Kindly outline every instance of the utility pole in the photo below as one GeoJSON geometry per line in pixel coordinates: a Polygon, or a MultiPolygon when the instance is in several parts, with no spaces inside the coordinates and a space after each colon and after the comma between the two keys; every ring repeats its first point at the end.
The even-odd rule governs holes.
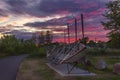
{"type": "Polygon", "coordinates": [[[66,33],[65,30],[67,29],[64,29],[64,43],[66,43],[66,33]]]}
{"type": "Polygon", "coordinates": [[[69,24],[67,24],[68,34],[68,42],[70,45],[70,35],[69,28],[69,24]]]}
{"type": "Polygon", "coordinates": [[[81,14],[81,19],[82,31],[82,36],[83,44],[85,42],[84,39],[84,25],[83,14],[81,14]]]}
{"type": "Polygon", "coordinates": [[[75,17],[75,41],[77,41],[77,19],[75,17]]]}

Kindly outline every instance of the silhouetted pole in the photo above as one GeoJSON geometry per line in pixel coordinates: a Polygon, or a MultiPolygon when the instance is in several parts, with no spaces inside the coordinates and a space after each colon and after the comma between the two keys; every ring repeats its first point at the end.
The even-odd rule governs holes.
{"type": "Polygon", "coordinates": [[[84,25],[83,14],[81,14],[81,20],[82,30],[82,34],[83,44],[84,42],[84,25]]]}
{"type": "Polygon", "coordinates": [[[75,41],[77,41],[77,19],[75,17],[75,41]]]}
{"type": "Polygon", "coordinates": [[[66,43],[66,37],[65,28],[64,31],[64,43],[66,43]]]}
{"type": "Polygon", "coordinates": [[[68,34],[68,43],[70,43],[70,35],[69,28],[69,24],[67,24],[68,34]]]}

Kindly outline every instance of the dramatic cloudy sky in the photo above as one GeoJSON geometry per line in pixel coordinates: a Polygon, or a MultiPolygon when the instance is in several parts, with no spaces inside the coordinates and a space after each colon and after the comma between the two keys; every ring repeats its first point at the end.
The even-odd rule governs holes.
{"type": "MultiPolygon", "coordinates": [[[[89,38],[94,40],[95,38],[98,40],[106,41],[107,40],[106,35],[107,31],[104,30],[103,27],[100,22],[105,20],[105,18],[101,15],[105,12],[106,8],[105,4],[112,0],[0,0],[0,36],[3,34],[13,34],[17,36],[18,37],[26,38],[30,37],[33,33],[38,33],[41,31],[45,31],[49,30],[53,31],[54,37],[54,41],[63,41],[63,33],[65,28],[66,30],[66,24],[69,23],[71,24],[70,27],[71,40],[74,40],[74,18],[76,17],[78,21],[77,23],[78,27],[78,38],[81,38],[81,29],[80,14],[82,13],[84,16],[85,36],[88,36],[89,38]]],[[[67,30],[66,31],[67,33],[67,30]]]]}

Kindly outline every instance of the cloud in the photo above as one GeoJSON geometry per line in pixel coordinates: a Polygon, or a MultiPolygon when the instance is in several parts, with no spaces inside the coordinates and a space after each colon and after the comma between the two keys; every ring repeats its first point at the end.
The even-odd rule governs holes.
{"type": "Polygon", "coordinates": [[[4,33],[7,34],[11,34],[16,36],[16,38],[21,39],[30,39],[33,35],[34,33],[29,32],[25,32],[18,30],[13,30],[9,32],[4,33]]]}
{"type": "Polygon", "coordinates": [[[53,26],[53,28],[56,26],[64,26],[68,23],[66,22],[70,22],[68,21],[74,18],[71,16],[66,16],[64,17],[56,18],[48,20],[44,22],[34,22],[30,23],[32,22],[24,24],[24,26],[35,27],[43,27],[44,28],[49,26],[53,26]]]}
{"type": "Polygon", "coordinates": [[[2,9],[0,9],[0,16],[2,17],[6,17],[7,15],[6,11],[2,9]]]}
{"type": "Polygon", "coordinates": [[[25,26],[36,27],[41,27],[54,26],[61,26],[65,24],[61,23],[57,23],[50,21],[46,21],[48,22],[38,22],[30,23],[26,23],[25,26]]]}
{"type": "Polygon", "coordinates": [[[32,16],[41,17],[49,16],[58,15],[58,14],[61,15],[72,13],[81,12],[90,12],[96,10],[104,5],[103,2],[98,1],[100,0],[89,0],[91,1],[85,0],[33,0],[35,1],[31,0],[1,0],[5,2],[8,7],[7,7],[10,12],[10,13],[14,14],[21,15],[27,14],[32,16]]]}
{"type": "MultiPolygon", "coordinates": [[[[71,34],[72,33],[74,33],[74,16],[79,20],[78,25],[79,26],[78,30],[82,30],[80,29],[81,25],[80,14],[83,13],[84,15],[84,22],[85,27],[88,31],[90,30],[96,30],[98,31],[97,27],[101,27],[100,21],[104,19],[102,16],[102,14],[105,10],[105,4],[109,1],[107,0],[1,0],[3,4],[1,5],[0,6],[0,17],[10,16],[14,16],[15,17],[10,19],[6,22],[5,23],[8,24],[17,25],[19,24],[24,29],[25,26],[32,28],[36,28],[34,29],[37,31],[36,29],[50,29],[54,31],[55,32],[60,32],[62,33],[64,28],[66,28],[66,23],[68,23],[72,24],[70,27],[71,34]],[[59,16],[59,18],[54,17],[56,16],[59,16]],[[48,20],[47,17],[50,17],[48,20]],[[37,20],[32,20],[35,19],[37,20]],[[31,16],[31,20],[30,18],[31,16]],[[21,17],[23,18],[20,18],[21,17]],[[40,19],[37,19],[38,18],[40,19]],[[89,30],[88,29],[89,27],[89,30]],[[92,29],[93,28],[95,29],[92,29]]],[[[11,31],[11,34],[19,32],[21,30],[21,32],[23,32],[21,28],[20,30],[13,30],[16,28],[5,28],[6,30],[7,31],[7,29],[11,29],[7,32],[11,31]]],[[[1,20],[3,20],[3,18],[0,19],[1,20]]],[[[4,22],[2,23],[3,25],[4,23],[4,22]]],[[[100,30],[102,30],[101,28],[100,30]]],[[[2,32],[2,29],[1,30],[2,32]]]]}

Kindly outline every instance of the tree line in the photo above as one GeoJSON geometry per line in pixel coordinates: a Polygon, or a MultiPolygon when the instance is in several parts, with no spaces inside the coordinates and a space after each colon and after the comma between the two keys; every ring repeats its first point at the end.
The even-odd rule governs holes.
{"type": "Polygon", "coordinates": [[[39,33],[34,33],[36,34],[32,36],[32,38],[36,44],[38,46],[46,44],[48,44],[52,43],[53,38],[52,31],[48,31],[44,32],[43,31],[39,33]]]}
{"type": "Polygon", "coordinates": [[[101,22],[104,27],[105,30],[109,30],[110,31],[107,35],[107,36],[109,39],[107,46],[111,47],[112,48],[120,48],[120,0],[113,0],[115,1],[111,1],[108,3],[106,5],[107,10],[106,11],[103,15],[103,16],[108,20],[104,21],[101,22]]]}

